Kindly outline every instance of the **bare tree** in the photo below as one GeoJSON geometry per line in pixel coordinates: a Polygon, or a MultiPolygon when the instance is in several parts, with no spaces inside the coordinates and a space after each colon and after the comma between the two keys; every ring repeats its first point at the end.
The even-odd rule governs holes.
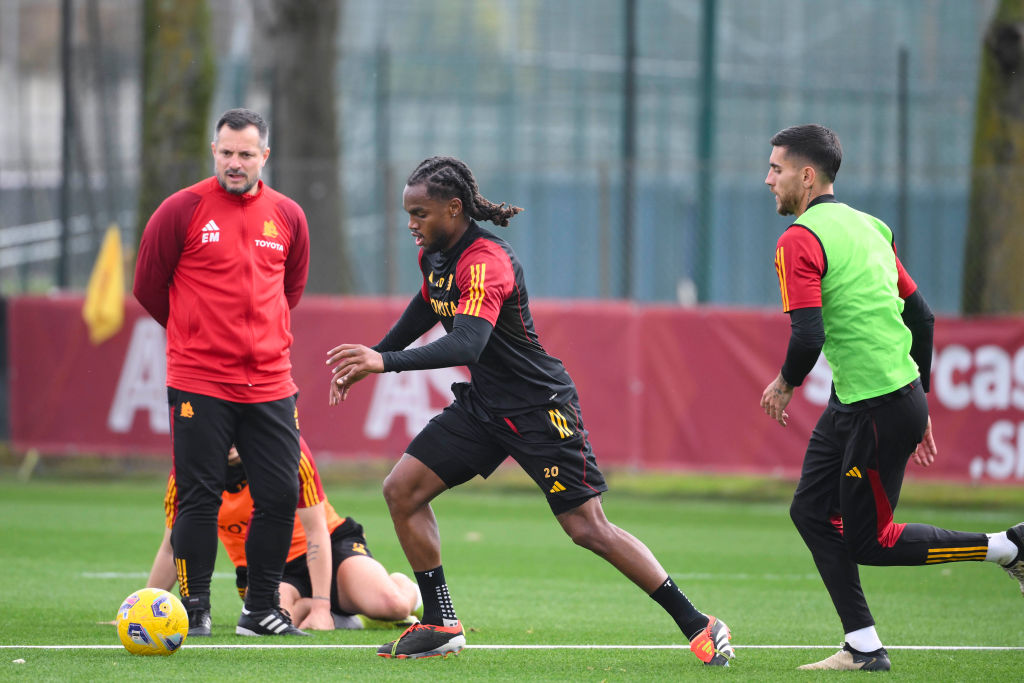
{"type": "Polygon", "coordinates": [[[311,253],[308,292],[343,293],[353,291],[351,272],[347,265],[342,222],[341,169],[336,80],[338,58],[337,41],[342,0],[262,0],[257,16],[263,43],[271,54],[271,161],[274,187],[296,200],[304,208],[310,227],[311,253]]]}
{"type": "Polygon", "coordinates": [[[212,136],[210,112],[215,79],[215,64],[212,47],[210,14],[206,0],[144,0],[143,19],[142,133],[138,237],[152,212],[170,194],[209,175],[212,167],[209,146],[212,136]]]}
{"type": "Polygon", "coordinates": [[[999,313],[1024,311],[1024,233],[1021,227],[1024,216],[1024,112],[1024,0],[1001,0],[984,37],[979,83],[962,295],[963,313],[999,313]]]}

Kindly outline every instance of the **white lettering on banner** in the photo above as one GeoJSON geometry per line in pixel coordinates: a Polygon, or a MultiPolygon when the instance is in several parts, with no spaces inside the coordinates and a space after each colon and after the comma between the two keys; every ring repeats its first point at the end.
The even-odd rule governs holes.
{"type": "MultiPolygon", "coordinates": [[[[951,410],[1003,411],[1024,409],[1024,348],[1019,348],[1014,352],[996,345],[985,345],[973,350],[963,345],[951,344],[935,354],[932,374],[933,392],[942,405],[951,410]]],[[[973,456],[969,464],[969,476],[975,480],[986,477],[997,480],[1024,479],[1024,423],[1000,418],[988,427],[985,446],[987,454],[973,456]]]]}
{"type": "MultiPolygon", "coordinates": [[[[395,419],[399,417],[405,417],[406,434],[411,438],[416,435],[444,406],[431,406],[431,386],[450,401],[453,397],[449,386],[455,382],[468,381],[468,375],[462,368],[442,368],[430,370],[380,374],[374,384],[373,394],[364,427],[364,433],[367,438],[379,440],[385,438],[391,433],[395,419]]],[[[444,334],[443,327],[437,326],[410,346],[421,346],[438,338],[444,334]]]]}
{"type": "Polygon", "coordinates": [[[944,406],[953,410],[962,410],[971,404],[971,391],[969,385],[965,383],[956,384],[955,378],[958,374],[962,375],[966,374],[972,363],[971,352],[963,346],[954,344],[943,349],[942,353],[936,354],[933,360],[932,379],[936,395],[944,406]]]}
{"type": "Polygon", "coordinates": [[[973,351],[961,345],[952,344],[942,349],[936,356],[933,365],[932,377],[935,393],[944,406],[953,410],[959,410],[972,405],[981,410],[1003,410],[1011,408],[1024,410],[1024,346],[1012,354],[1009,350],[993,345],[981,346],[973,351]]]}
{"type": "Polygon", "coordinates": [[[1024,422],[1016,424],[1008,420],[997,420],[989,429],[987,437],[989,457],[975,456],[970,463],[970,475],[972,479],[978,479],[986,475],[996,480],[1017,479],[1024,479],[1024,422]]]}
{"type": "Polygon", "coordinates": [[[166,380],[165,331],[157,322],[148,317],[141,318],[136,322],[122,368],[108,418],[108,426],[114,433],[126,433],[130,431],[136,412],[143,410],[149,412],[149,427],[153,433],[169,433],[169,425],[166,380]]]}

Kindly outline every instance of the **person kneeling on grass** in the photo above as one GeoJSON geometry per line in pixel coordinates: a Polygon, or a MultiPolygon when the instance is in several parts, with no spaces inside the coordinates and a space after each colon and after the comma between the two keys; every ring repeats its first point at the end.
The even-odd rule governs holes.
{"type": "MultiPolygon", "coordinates": [[[[327,499],[313,458],[306,442],[300,438],[301,458],[299,473],[300,495],[291,545],[279,590],[281,608],[302,629],[318,630],[404,627],[419,621],[413,613],[419,609],[419,592],[412,580],[402,573],[389,573],[370,553],[360,524],[351,518],[341,518],[327,499]]],[[[236,569],[238,593],[244,599],[248,581],[245,552],[245,539],[253,507],[239,453],[233,447],[229,454],[228,476],[218,518],[218,535],[236,569]]],[[[167,523],[163,539],[154,561],[147,586],[171,590],[177,579],[170,540],[175,511],[175,481],[173,470],[168,480],[165,504],[167,523]]],[[[203,629],[190,629],[189,636],[210,636],[209,624],[203,629]]],[[[235,631],[240,635],[258,635],[239,628],[235,631]]]]}

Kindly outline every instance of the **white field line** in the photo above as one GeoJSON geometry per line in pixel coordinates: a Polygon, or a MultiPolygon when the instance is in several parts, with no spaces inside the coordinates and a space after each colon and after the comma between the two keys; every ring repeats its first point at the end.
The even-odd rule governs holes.
{"type": "MultiPolygon", "coordinates": [[[[679,571],[674,571],[669,574],[676,583],[687,581],[821,581],[816,573],[747,573],[742,572],[724,573],[707,573],[679,571]]],[[[78,574],[80,579],[146,579],[151,572],[145,571],[84,571],[78,574]]],[[[216,571],[212,574],[214,579],[229,579],[234,582],[234,574],[224,571],[216,571]]]]}
{"type": "MultiPolygon", "coordinates": [[[[671,572],[670,574],[677,583],[681,581],[711,580],[734,581],[754,580],[763,581],[792,581],[805,580],[820,581],[820,576],[815,573],[791,573],[787,574],[763,573],[711,573],[671,572]]],[[[150,573],[141,571],[133,572],[81,572],[78,576],[85,579],[106,579],[147,578],[150,573]]],[[[234,573],[215,572],[212,578],[221,579],[235,579],[234,573]]]]}
{"type": "Polygon", "coordinates": [[[683,581],[708,580],[746,581],[751,580],[762,581],[766,580],[773,581],[790,581],[807,580],[820,581],[820,576],[816,573],[790,573],[786,574],[776,573],[716,573],[670,572],[669,574],[677,584],[683,581]]]}
{"type": "MultiPolygon", "coordinates": [[[[526,650],[654,650],[672,649],[689,650],[688,646],[680,645],[624,645],[574,644],[552,645],[512,644],[470,644],[465,649],[526,650]]],[[[241,644],[188,644],[184,647],[191,649],[367,649],[379,647],[376,645],[346,644],[273,644],[263,643],[241,644]]],[[[886,645],[887,650],[965,651],[1024,651],[1024,646],[943,646],[921,645],[886,645]]],[[[0,645],[0,650],[30,649],[49,650],[75,650],[122,649],[122,645],[0,645]]],[[[785,645],[773,644],[771,645],[733,645],[736,650],[759,649],[835,649],[837,645],[785,645]]]]}
{"type": "MultiPolygon", "coordinates": [[[[81,572],[78,576],[85,579],[115,579],[138,578],[145,579],[149,577],[149,572],[141,571],[133,572],[81,572]]],[[[215,572],[211,578],[224,579],[229,578],[233,580],[236,578],[234,573],[220,572],[215,572]]]]}

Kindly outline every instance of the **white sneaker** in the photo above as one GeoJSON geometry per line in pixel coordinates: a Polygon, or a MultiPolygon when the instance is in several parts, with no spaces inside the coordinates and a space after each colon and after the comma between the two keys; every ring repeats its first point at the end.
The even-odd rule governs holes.
{"type": "Polygon", "coordinates": [[[861,653],[851,648],[845,641],[839,652],[821,661],[797,667],[801,670],[833,670],[888,671],[892,668],[885,648],[881,648],[871,653],[861,653]]]}

